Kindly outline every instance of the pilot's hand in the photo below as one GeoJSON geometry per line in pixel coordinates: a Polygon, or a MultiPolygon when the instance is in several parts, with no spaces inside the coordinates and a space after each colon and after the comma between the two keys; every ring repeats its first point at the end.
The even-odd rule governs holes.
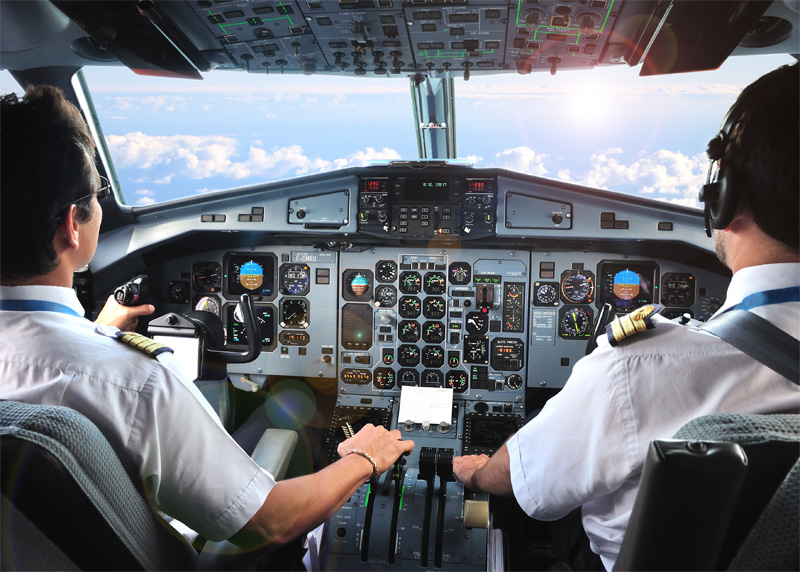
{"type": "Polygon", "coordinates": [[[455,476],[468,488],[474,490],[478,490],[473,483],[473,477],[476,471],[482,468],[489,460],[489,456],[484,454],[480,455],[456,456],[453,460],[453,468],[455,476]]]}
{"type": "Polygon", "coordinates": [[[136,306],[125,306],[121,305],[115,300],[113,294],[107,300],[103,308],[95,321],[96,324],[113,326],[123,331],[134,331],[137,326],[139,317],[148,315],[153,313],[155,309],[153,305],[147,304],[136,306]]]}
{"type": "Polygon", "coordinates": [[[370,455],[375,462],[378,474],[381,474],[390,468],[403,453],[412,451],[414,447],[414,441],[402,440],[400,431],[396,429],[391,431],[382,426],[376,426],[368,423],[352,437],[340,443],[337,449],[340,456],[346,455],[348,451],[355,449],[362,451],[370,455]]]}

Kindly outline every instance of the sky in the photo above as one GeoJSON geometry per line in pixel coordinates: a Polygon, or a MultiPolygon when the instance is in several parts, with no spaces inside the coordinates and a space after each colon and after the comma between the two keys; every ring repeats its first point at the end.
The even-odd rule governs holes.
{"type": "MultiPolygon", "coordinates": [[[[395,78],[310,76],[225,72],[207,73],[201,81],[140,77],[123,68],[97,67],[84,70],[127,204],[146,205],[178,198],[381,161],[418,158],[408,79],[395,78]]],[[[546,73],[489,75],[455,79],[457,156],[479,167],[495,167],[695,207],[698,188],[704,181],[707,164],[704,148],[742,88],[771,69],[792,61],[788,56],[732,57],[718,71],[644,78],[638,77],[638,68],[619,66],[582,71],[560,71],[555,77],[546,73]]],[[[1,92],[20,91],[7,72],[0,72],[1,92]]]]}

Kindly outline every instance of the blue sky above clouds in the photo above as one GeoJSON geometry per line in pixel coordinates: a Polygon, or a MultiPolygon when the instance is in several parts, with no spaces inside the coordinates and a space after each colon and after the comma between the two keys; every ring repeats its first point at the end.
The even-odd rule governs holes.
{"type": "MultiPolygon", "coordinates": [[[[418,156],[407,79],[259,75],[230,72],[207,73],[202,81],[137,77],[127,69],[102,67],[84,70],[127,203],[139,206],[202,193],[380,161],[418,156]]],[[[692,206],[706,170],[705,146],[741,88],[768,71],[791,60],[786,56],[731,58],[719,71],[640,79],[637,69],[620,67],[550,74],[473,76],[469,81],[455,78],[458,158],[471,160],[476,167],[497,167],[692,206]]],[[[3,91],[19,90],[6,71],[0,74],[3,91]]]]}

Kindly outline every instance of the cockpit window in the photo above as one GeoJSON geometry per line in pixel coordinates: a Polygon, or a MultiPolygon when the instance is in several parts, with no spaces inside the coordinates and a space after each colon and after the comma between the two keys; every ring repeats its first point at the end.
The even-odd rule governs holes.
{"type": "MultiPolygon", "coordinates": [[[[127,205],[138,206],[375,162],[419,158],[408,79],[370,78],[210,72],[200,81],[139,77],[122,68],[94,67],[83,70],[127,205]]],[[[752,58],[731,58],[716,72],[638,78],[638,68],[617,67],[556,74],[503,74],[455,78],[456,155],[480,167],[495,167],[697,207],[696,194],[706,175],[705,144],[718,128],[721,117],[743,87],[770,69],[792,61],[787,55],[752,58]]]]}

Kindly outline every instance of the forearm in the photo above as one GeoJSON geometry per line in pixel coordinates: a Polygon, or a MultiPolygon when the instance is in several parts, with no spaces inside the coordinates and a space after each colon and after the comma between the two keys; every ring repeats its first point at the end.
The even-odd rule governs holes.
{"type": "Polygon", "coordinates": [[[504,444],[485,464],[474,472],[468,485],[472,490],[494,494],[500,496],[513,496],[513,490],[510,477],[510,462],[508,450],[504,444]]]}
{"type": "MultiPolygon", "coordinates": [[[[270,543],[283,544],[316,527],[336,512],[358,489],[372,474],[373,469],[369,461],[358,455],[348,455],[318,472],[313,474],[278,482],[254,517],[245,525],[244,532],[257,534],[260,538],[270,543]]],[[[237,535],[235,541],[242,540],[241,535],[237,535]]]]}

